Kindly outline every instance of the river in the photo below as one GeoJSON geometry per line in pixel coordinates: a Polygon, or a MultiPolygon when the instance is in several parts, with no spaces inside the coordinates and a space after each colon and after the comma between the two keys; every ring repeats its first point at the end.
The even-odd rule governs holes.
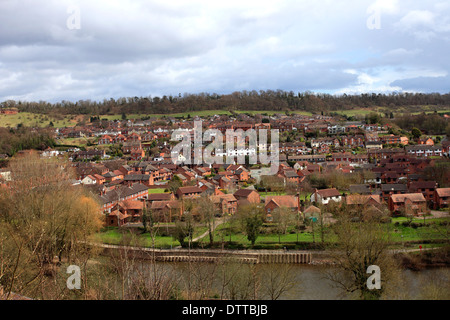
{"type": "MultiPolygon", "coordinates": [[[[325,277],[326,273],[333,270],[331,266],[319,265],[291,264],[289,265],[257,265],[264,270],[282,270],[284,267],[289,268],[290,280],[295,284],[291,289],[281,294],[278,300],[344,300],[355,299],[355,297],[343,294],[342,290],[334,286],[332,282],[325,277]]],[[[402,280],[399,284],[398,288],[394,288],[394,294],[387,299],[403,299],[407,300],[424,299],[443,299],[450,300],[450,268],[433,268],[419,271],[403,270],[400,275],[402,280]]],[[[177,279],[188,279],[188,273],[192,274],[190,280],[199,277],[203,277],[203,281],[207,282],[207,274],[213,274],[214,279],[211,283],[211,287],[213,292],[217,293],[221,291],[221,272],[213,266],[215,264],[201,263],[167,263],[157,262],[158,269],[168,271],[175,277],[181,277],[177,279]]],[[[242,265],[237,268],[245,273],[248,266],[242,265]]],[[[264,274],[261,281],[267,281],[268,275],[264,274]]],[[[238,281],[247,281],[245,278],[238,281]]],[[[142,262],[146,264],[149,262],[142,262]]]]}

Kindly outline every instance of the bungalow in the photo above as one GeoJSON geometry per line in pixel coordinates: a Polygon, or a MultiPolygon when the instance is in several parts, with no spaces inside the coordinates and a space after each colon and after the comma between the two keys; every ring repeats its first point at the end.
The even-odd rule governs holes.
{"type": "Polygon", "coordinates": [[[434,143],[433,139],[432,139],[428,137],[429,138],[419,138],[418,143],[418,144],[423,145],[428,145],[433,146],[434,144],[434,143]]]}
{"type": "Polygon", "coordinates": [[[81,180],[81,184],[86,185],[93,185],[97,184],[96,180],[92,175],[88,175],[86,176],[81,180]]]}

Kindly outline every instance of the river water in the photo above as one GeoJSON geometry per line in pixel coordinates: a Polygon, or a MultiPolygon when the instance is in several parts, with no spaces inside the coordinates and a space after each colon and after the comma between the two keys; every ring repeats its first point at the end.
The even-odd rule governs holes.
{"type": "MultiPolygon", "coordinates": [[[[269,268],[281,269],[285,266],[289,269],[294,286],[289,290],[281,294],[278,300],[348,300],[357,298],[357,297],[343,294],[343,291],[339,288],[335,287],[333,282],[326,278],[326,273],[333,270],[332,267],[324,265],[291,265],[287,266],[285,265],[258,265],[264,268],[269,268]]],[[[450,300],[450,268],[433,268],[419,271],[403,270],[401,273],[401,284],[398,288],[394,288],[394,294],[386,299],[403,299],[407,300],[424,299],[441,299],[450,300]]],[[[187,273],[193,272],[204,276],[214,268],[211,264],[205,263],[193,263],[189,267],[187,263],[164,263],[156,262],[157,266],[167,271],[168,269],[174,276],[181,276],[181,279],[187,279],[187,273]]],[[[220,272],[216,270],[214,274],[215,279],[211,285],[214,292],[220,292],[221,281],[220,279],[220,272]]],[[[267,274],[260,280],[267,281],[267,274]]],[[[246,269],[245,265],[238,267],[243,270],[246,269]]]]}

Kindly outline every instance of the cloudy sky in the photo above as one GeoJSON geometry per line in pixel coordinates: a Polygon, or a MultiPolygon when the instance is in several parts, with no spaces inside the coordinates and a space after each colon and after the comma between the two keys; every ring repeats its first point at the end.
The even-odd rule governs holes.
{"type": "Polygon", "coordinates": [[[348,93],[405,91],[450,93],[450,0],[316,0],[312,1],[236,0],[219,1],[213,0],[0,0],[0,101],[11,99],[26,101],[97,100],[122,97],[175,95],[186,93],[230,93],[234,91],[278,89],[300,92],[309,91],[336,94],[348,93]]]}

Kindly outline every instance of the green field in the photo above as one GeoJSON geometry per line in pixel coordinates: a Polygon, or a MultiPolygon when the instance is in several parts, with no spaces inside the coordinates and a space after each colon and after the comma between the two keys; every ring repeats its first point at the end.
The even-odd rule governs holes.
{"type": "MultiPolygon", "coordinates": [[[[402,224],[408,220],[405,218],[393,218],[391,223],[385,225],[390,232],[391,240],[393,244],[392,248],[399,248],[406,247],[410,248],[429,247],[439,247],[445,244],[446,239],[448,242],[448,226],[442,225],[442,222],[449,222],[450,218],[443,218],[435,219],[427,218],[424,222],[423,217],[411,220],[416,225],[406,226],[402,224]],[[426,222],[426,226],[422,225],[426,222]]],[[[255,246],[267,249],[285,245],[294,246],[299,243],[321,243],[321,237],[320,229],[318,224],[315,225],[313,233],[310,227],[303,231],[297,232],[292,225],[286,234],[278,235],[269,229],[275,225],[266,223],[256,241],[255,246]]],[[[214,240],[217,244],[223,242],[228,244],[231,240],[232,246],[243,248],[251,248],[251,244],[244,233],[237,231],[230,231],[230,224],[226,222],[216,228],[214,232],[214,240]]],[[[120,244],[123,240],[124,232],[119,232],[117,228],[109,228],[108,230],[97,234],[97,240],[110,244],[120,244]]],[[[155,246],[159,248],[166,248],[180,246],[179,242],[175,240],[169,235],[155,237],[155,246]]],[[[149,234],[141,234],[137,237],[139,245],[146,247],[152,247],[152,240],[149,234]]],[[[328,243],[336,243],[336,238],[330,227],[324,227],[324,241],[328,243]]],[[[195,237],[204,233],[207,229],[202,225],[195,228],[195,237]]],[[[209,237],[207,236],[198,241],[197,245],[206,247],[209,243],[209,237]]],[[[165,227],[161,226],[159,230],[165,232],[165,227]]],[[[236,225],[231,230],[235,230],[236,225]]]]}
{"type": "Polygon", "coordinates": [[[48,127],[51,121],[56,128],[75,126],[77,122],[77,116],[66,116],[56,117],[48,115],[44,115],[22,112],[14,115],[0,115],[0,127],[15,127],[21,124],[28,127],[48,127]]]}
{"type": "MultiPolygon", "coordinates": [[[[75,126],[78,123],[83,120],[87,123],[89,122],[89,115],[68,115],[64,116],[60,115],[54,116],[50,115],[36,114],[26,112],[22,112],[15,115],[0,115],[0,127],[15,127],[20,124],[28,127],[32,126],[41,127],[48,127],[51,121],[56,128],[75,126]]],[[[185,118],[198,116],[203,117],[207,117],[217,115],[232,115],[228,110],[202,110],[200,111],[191,111],[179,113],[167,114],[126,114],[127,119],[141,119],[145,117],[159,118],[168,117],[185,118]]],[[[334,111],[328,112],[348,116],[353,116],[357,118],[362,118],[368,115],[372,112],[377,112],[381,114],[391,111],[385,108],[362,108],[356,109],[334,111]]],[[[434,113],[435,107],[431,106],[425,106],[417,112],[417,108],[410,113],[407,108],[401,108],[392,110],[396,116],[408,113],[415,115],[420,114],[424,112],[428,114],[434,113]]],[[[276,114],[284,114],[284,111],[276,110],[235,110],[236,113],[244,113],[252,115],[261,114],[273,115],[276,114]]],[[[122,120],[122,114],[116,115],[99,115],[100,119],[106,119],[111,121],[116,120],[122,120]]],[[[311,116],[312,112],[302,111],[292,111],[292,113],[309,116],[311,116]]],[[[444,108],[436,112],[440,113],[450,113],[450,109],[444,108]]]]}
{"type": "Polygon", "coordinates": [[[154,189],[149,189],[148,192],[151,193],[165,193],[165,190],[167,189],[161,188],[158,188],[154,189]]]}

